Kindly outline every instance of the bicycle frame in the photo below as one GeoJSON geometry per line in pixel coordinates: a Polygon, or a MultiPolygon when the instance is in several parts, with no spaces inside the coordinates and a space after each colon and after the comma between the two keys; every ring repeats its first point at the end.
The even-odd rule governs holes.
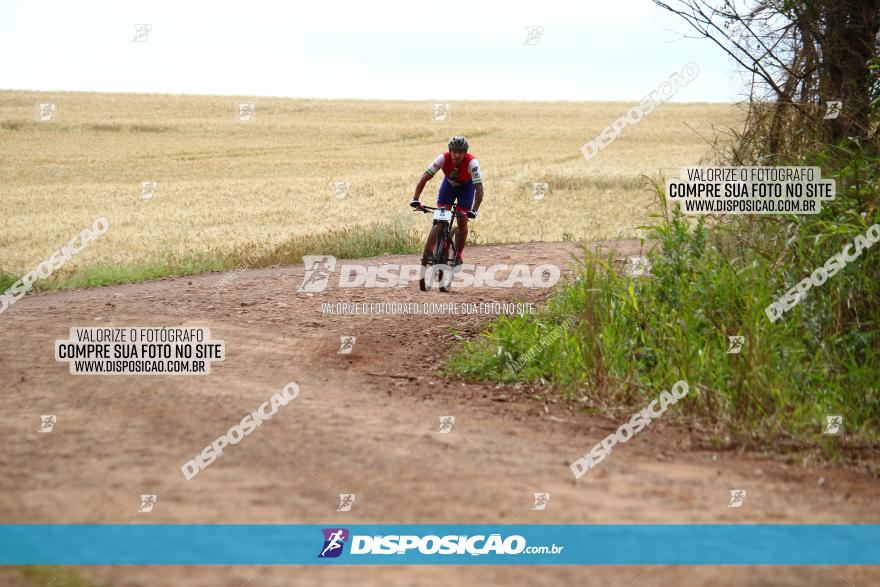
{"type": "MultiPolygon", "coordinates": [[[[452,225],[456,218],[460,218],[466,215],[456,211],[451,207],[441,207],[421,206],[413,211],[426,212],[440,210],[450,211],[451,215],[451,220],[434,220],[431,227],[441,224],[440,229],[437,234],[432,253],[427,260],[427,265],[432,267],[436,265],[448,265],[450,260],[455,258],[457,251],[456,245],[452,236],[453,229],[452,225]],[[445,254],[451,249],[451,255],[445,254]]],[[[440,285],[440,291],[448,291],[451,284],[451,277],[445,285],[440,285]]],[[[425,281],[423,278],[420,282],[420,286],[422,290],[426,290],[425,281]]],[[[438,271],[441,282],[444,281],[444,274],[442,269],[438,271]]],[[[455,271],[451,267],[446,271],[455,271]]]]}
{"type": "Polygon", "coordinates": [[[453,222],[457,219],[465,216],[465,214],[455,211],[451,206],[448,208],[443,207],[421,206],[415,210],[418,211],[429,212],[427,211],[445,210],[451,212],[452,220],[448,221],[444,220],[434,220],[433,225],[441,224],[441,228],[437,235],[437,241],[435,242],[434,251],[431,261],[433,263],[437,261],[436,257],[441,251],[445,251],[448,246],[453,252],[452,258],[457,250],[454,241],[451,237],[453,226],[453,222]]]}

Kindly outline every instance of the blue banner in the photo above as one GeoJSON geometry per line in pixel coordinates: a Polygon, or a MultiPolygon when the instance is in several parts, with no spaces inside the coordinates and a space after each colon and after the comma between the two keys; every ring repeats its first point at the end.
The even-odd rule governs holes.
{"type": "Polygon", "coordinates": [[[136,564],[492,564],[663,565],[667,564],[880,565],[880,525],[430,525],[89,525],[34,525],[0,525],[0,564],[136,564]]]}

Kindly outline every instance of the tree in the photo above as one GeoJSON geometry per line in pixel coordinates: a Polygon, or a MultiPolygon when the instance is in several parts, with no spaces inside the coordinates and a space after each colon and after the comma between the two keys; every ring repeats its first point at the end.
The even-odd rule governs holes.
{"type": "Polygon", "coordinates": [[[878,55],[880,24],[880,0],[676,0],[670,1],[652,0],[659,6],[681,17],[700,37],[712,40],[750,75],[750,114],[744,136],[762,143],[754,146],[771,162],[777,162],[788,153],[799,152],[805,143],[837,143],[848,138],[867,142],[876,150],[878,135],[876,113],[880,91],[877,74],[880,70],[878,55]],[[842,103],[838,115],[833,109],[835,101],[842,103]]]}

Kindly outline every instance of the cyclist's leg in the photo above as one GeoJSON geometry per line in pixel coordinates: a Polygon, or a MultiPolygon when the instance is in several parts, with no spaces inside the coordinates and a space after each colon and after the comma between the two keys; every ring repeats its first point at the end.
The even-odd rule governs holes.
{"type": "Polygon", "coordinates": [[[457,226],[455,230],[455,241],[457,256],[463,258],[463,249],[468,233],[468,220],[466,216],[457,218],[457,226]]]}
{"type": "MultiPolygon", "coordinates": [[[[475,186],[472,182],[461,185],[462,190],[458,197],[457,206],[457,211],[465,213],[472,208],[474,200],[475,186]]],[[[456,247],[458,256],[462,257],[468,233],[468,219],[466,215],[457,219],[458,228],[456,232],[456,247]]]]}
{"type": "Polygon", "coordinates": [[[422,256],[422,265],[427,265],[428,261],[433,253],[435,244],[440,230],[440,225],[435,223],[430,232],[422,256]]]}
{"type": "Polygon", "coordinates": [[[454,186],[449,183],[448,179],[444,177],[439,189],[437,203],[437,207],[442,207],[451,208],[455,202],[460,193],[460,188],[463,186],[454,186]]]}

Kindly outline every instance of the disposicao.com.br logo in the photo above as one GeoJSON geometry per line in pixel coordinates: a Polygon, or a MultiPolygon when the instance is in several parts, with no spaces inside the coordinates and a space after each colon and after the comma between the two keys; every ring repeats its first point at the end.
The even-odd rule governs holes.
{"type": "MultiPolygon", "coordinates": [[[[370,265],[355,263],[337,263],[337,259],[330,255],[303,255],[305,271],[302,284],[296,290],[301,293],[315,293],[324,291],[330,284],[332,276],[336,275],[336,288],[387,288],[406,287],[412,282],[426,277],[426,268],[418,264],[401,264],[385,263],[378,265],[370,265]]],[[[553,264],[541,264],[532,268],[526,263],[511,264],[495,264],[490,266],[470,264],[463,264],[453,269],[452,287],[459,289],[473,287],[508,288],[519,286],[527,288],[549,288],[557,283],[561,274],[560,268],[553,264]]],[[[428,267],[427,272],[441,271],[449,276],[449,265],[428,267]]]]}
{"type": "Polygon", "coordinates": [[[341,555],[349,538],[350,542],[349,555],[405,555],[409,554],[432,555],[465,555],[478,556],[483,555],[560,554],[565,546],[553,544],[549,546],[528,546],[523,536],[515,534],[504,537],[500,534],[478,535],[350,535],[349,530],[344,528],[323,528],[323,546],[317,558],[335,558],[341,555]]]}

